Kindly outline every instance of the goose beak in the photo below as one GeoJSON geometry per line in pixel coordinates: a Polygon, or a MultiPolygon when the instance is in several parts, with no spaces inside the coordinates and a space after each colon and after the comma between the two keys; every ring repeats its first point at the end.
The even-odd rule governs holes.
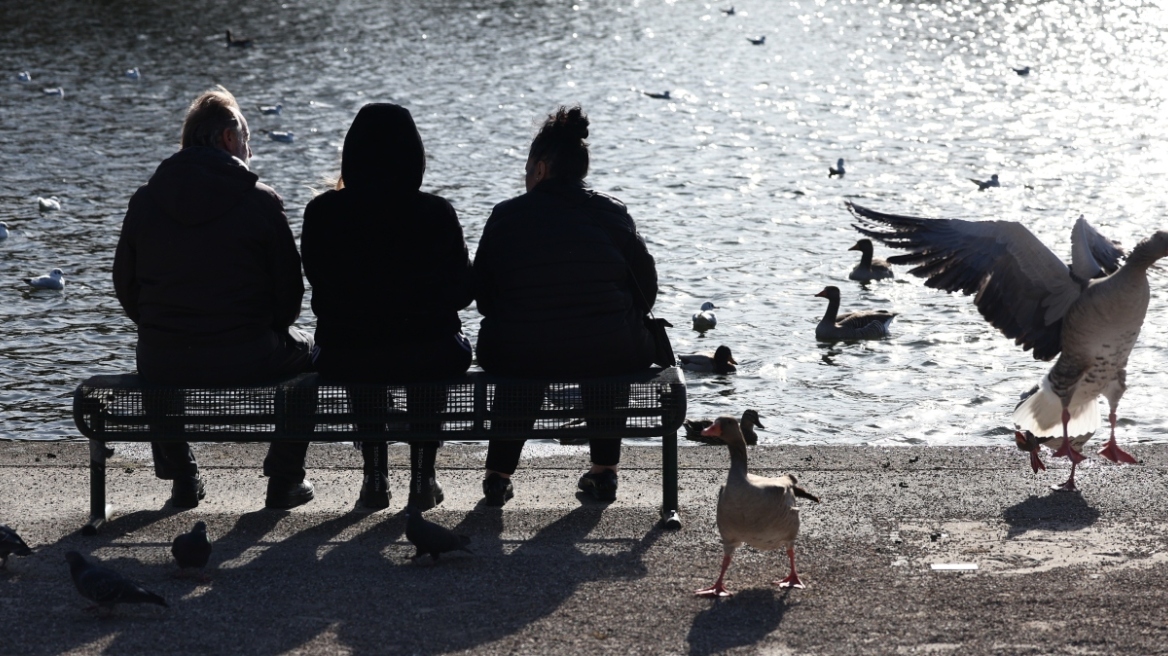
{"type": "Polygon", "coordinates": [[[705,429],[701,431],[701,435],[708,437],[721,437],[721,431],[720,422],[716,421],[705,429]]]}
{"type": "MultiPolygon", "coordinates": [[[[814,295],[816,297],[826,297],[826,295],[824,291],[822,291],[814,295]]],[[[851,250],[853,249],[848,249],[851,250]]]]}
{"type": "Polygon", "coordinates": [[[732,357],[731,356],[728,360],[728,363],[731,364],[738,365],[737,361],[732,357]]]}
{"type": "Polygon", "coordinates": [[[761,424],[761,422],[756,418],[754,422],[755,427],[758,428],[765,429],[765,426],[761,424]]]}

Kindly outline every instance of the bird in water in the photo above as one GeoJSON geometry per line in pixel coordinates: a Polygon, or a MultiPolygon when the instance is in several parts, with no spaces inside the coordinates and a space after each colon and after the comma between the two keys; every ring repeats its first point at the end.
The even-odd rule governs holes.
{"type": "Polygon", "coordinates": [[[670,90],[666,90],[662,92],[655,92],[643,91],[644,95],[650,98],[657,99],[664,99],[668,100],[671,99],[670,90]]]}
{"type": "Polygon", "coordinates": [[[1030,74],[1031,70],[1029,66],[1025,66],[1020,68],[1014,68],[1012,69],[1017,75],[1022,76],[1027,76],[1030,74]]]}
{"type": "Polygon", "coordinates": [[[795,507],[795,498],[805,498],[819,503],[819,498],[800,487],[794,476],[786,475],[776,478],[761,477],[748,473],[748,459],[745,440],[737,422],[733,417],[722,416],[702,433],[708,437],[720,437],[729,449],[731,463],[726,482],[719,490],[716,515],[717,524],[724,550],[723,560],[718,578],[713,586],[695,591],[696,596],[709,597],[726,597],[734,595],[724,585],[725,575],[737,548],[744,543],[760,550],[786,549],[790,565],[790,573],[784,579],[773,582],[781,588],[805,588],[796,571],[793,545],[800,526],[799,509],[795,507]]]}
{"type": "Polygon", "coordinates": [[[10,555],[25,556],[31,555],[32,551],[20,536],[11,528],[5,525],[0,525],[0,570],[7,569],[7,560],[10,555]]]}
{"type": "Polygon", "coordinates": [[[40,276],[33,278],[25,278],[24,282],[32,287],[36,289],[57,290],[63,290],[65,283],[62,270],[58,268],[54,268],[49,274],[40,276]]]}
{"type": "Polygon", "coordinates": [[[979,191],[985,191],[986,189],[1000,187],[999,176],[995,173],[987,180],[980,180],[972,178],[968,179],[978,185],[979,191]]]}
{"type": "Polygon", "coordinates": [[[261,105],[257,107],[262,115],[280,115],[282,112],[282,103],[277,103],[277,104],[269,106],[261,105]]]}
{"type": "Polygon", "coordinates": [[[692,316],[692,321],[693,329],[697,331],[702,332],[715,328],[717,323],[717,318],[713,310],[718,308],[712,302],[708,301],[702,304],[699,311],[692,316]]]}
{"type": "Polygon", "coordinates": [[[730,6],[730,7],[725,9],[721,9],[722,13],[723,13],[728,16],[730,16],[735,15],[736,11],[734,6],[730,6]]]}
{"type": "Polygon", "coordinates": [[[815,335],[818,340],[829,341],[879,339],[889,336],[889,325],[898,313],[881,310],[862,310],[839,315],[840,299],[840,289],[834,286],[828,286],[814,296],[826,298],[829,302],[826,312],[816,328],[815,335]]]}
{"type": "Polygon", "coordinates": [[[234,37],[231,30],[227,28],[226,33],[226,42],[228,47],[249,48],[253,46],[253,39],[234,37]]]}
{"type": "Polygon", "coordinates": [[[272,141],[287,143],[290,143],[294,141],[294,133],[290,131],[269,131],[267,134],[272,141]]]}
{"type": "Polygon", "coordinates": [[[829,167],[829,178],[835,177],[837,176],[843,178],[845,174],[844,158],[839,158],[835,167],[829,167]]]}
{"type": "Polygon", "coordinates": [[[139,68],[135,67],[130,69],[129,69],[124,72],[124,77],[131,80],[140,80],[140,73],[139,68]]]}
{"type": "Polygon", "coordinates": [[[849,250],[861,252],[861,260],[849,274],[849,280],[868,282],[875,280],[890,279],[895,276],[887,260],[873,257],[873,245],[870,239],[864,238],[857,241],[849,250]]]}
{"type": "Polygon", "coordinates": [[[682,369],[699,372],[710,372],[720,374],[735,373],[737,363],[732,354],[731,350],[728,346],[722,345],[717,348],[713,354],[692,354],[679,356],[682,369]]]}
{"type": "Polygon", "coordinates": [[[24,83],[31,82],[32,78],[31,74],[27,71],[23,71],[18,73],[16,79],[20,82],[24,83]]]}
{"type": "Polygon", "coordinates": [[[58,198],[54,196],[46,198],[42,197],[37,197],[38,208],[40,212],[60,211],[61,207],[61,204],[58,198]]]}
{"type": "Polygon", "coordinates": [[[441,553],[456,551],[464,551],[468,553],[473,553],[468,547],[470,540],[468,536],[456,534],[447,528],[424,519],[421,511],[410,504],[404,509],[407,517],[406,536],[407,540],[417,548],[417,553],[410,560],[414,560],[428,553],[433,560],[438,560],[441,553]]]}
{"type": "MultiPolygon", "coordinates": [[[[715,420],[707,419],[700,419],[694,420],[686,419],[683,424],[686,432],[686,439],[710,445],[722,445],[726,444],[721,438],[704,436],[701,432],[712,426],[715,420]]],[[[753,409],[746,409],[742,416],[739,425],[747,446],[757,445],[758,438],[755,428],[766,428],[761,422],[757,411],[753,409]]]]}
{"type": "Polygon", "coordinates": [[[43,88],[42,91],[44,95],[64,97],[65,93],[63,87],[49,87],[47,88],[43,88]]]}
{"type": "Polygon", "coordinates": [[[7,223],[0,221],[0,240],[8,239],[9,235],[9,229],[7,223]]]}
{"type": "Polygon", "coordinates": [[[757,37],[747,37],[747,40],[752,44],[757,46],[760,45],[764,45],[766,40],[766,35],[761,35],[757,37]]]}
{"type": "Polygon", "coordinates": [[[69,564],[71,577],[79,593],[96,604],[85,610],[95,610],[101,608],[112,610],[120,603],[151,603],[168,608],[167,602],[161,596],[147,590],[138,583],[129,579],[113,570],[90,561],[76,551],[70,551],[65,554],[65,559],[69,564]]]}
{"type": "Polygon", "coordinates": [[[1069,267],[1020,223],[1009,221],[973,221],[919,218],[881,213],[849,203],[850,212],[863,224],[854,225],[862,234],[909,253],[889,258],[892,264],[916,264],[909,272],[926,279],[926,286],[975,295],[976,308],[992,325],[1039,360],[1058,359],[1031,394],[1013,411],[1012,420],[1026,443],[1026,430],[1036,439],[1022,447],[1036,455],[1040,442],[1055,450],[1054,456],[1072,459],[1070,478],[1055,489],[1075,490],[1074,472],[1081,457],[1072,446],[1075,436],[1092,435],[1100,423],[1097,398],[1102,395],[1109,403],[1110,438],[1099,454],[1117,463],[1137,462],[1115,442],[1116,408],[1126,388],[1126,365],[1145,318],[1150,298],[1147,270],[1168,253],[1168,231],[1157,231],[1126,254],[1117,244],[1103,237],[1081,216],[1071,232],[1072,255],[1069,267]]]}
{"type": "Polygon", "coordinates": [[[173,539],[171,552],[180,570],[180,575],[185,576],[189,570],[202,570],[208,563],[212,550],[212,544],[208,538],[206,522],[199,521],[194,524],[191,532],[180,534],[173,539]]]}

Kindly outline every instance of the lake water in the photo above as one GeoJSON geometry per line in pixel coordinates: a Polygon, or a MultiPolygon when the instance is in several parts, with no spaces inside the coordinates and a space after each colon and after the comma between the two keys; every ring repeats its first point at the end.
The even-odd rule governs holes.
{"type": "MultiPolygon", "coordinates": [[[[185,106],[202,90],[219,83],[236,93],[252,126],[255,171],[282,194],[297,235],[304,206],[338,169],[343,136],[358,107],[370,101],[396,101],[413,111],[430,157],[424,189],[448,197],[460,215],[472,252],[493,204],[522,192],[522,168],[536,121],[559,104],[580,102],[593,119],[591,185],[625,200],[656,258],[663,285],[656,311],[677,325],[671,332],[678,353],[730,345],[742,366],[736,376],[690,375],[690,417],[760,411],[767,443],[992,445],[1010,443],[1009,414],[1017,398],[1048,370],[983,322],[969,298],[928,289],[901,269],[896,280],[863,286],[846,279],[857,257],[845,199],[905,215],[1020,220],[1061,256],[1069,258],[1069,226],[1081,214],[1128,248],[1164,224],[1168,162],[1168,13],[1151,2],[1108,2],[1106,10],[1070,0],[1014,2],[743,1],[731,17],[717,4],[677,1],[372,0],[186,3],[105,0],[50,3],[0,2],[0,215],[13,233],[0,250],[0,438],[51,440],[78,437],[70,416],[70,391],[87,375],[133,370],[134,325],[120,311],[109,279],[113,253],[128,197],[176,147],[185,106]],[[843,289],[843,309],[886,308],[900,313],[886,341],[833,345],[817,343],[812,332],[826,305],[813,295],[829,284],[843,289]],[[719,327],[703,336],[688,329],[689,317],[705,299],[718,303],[719,327]],[[28,291],[21,278],[63,268],[68,283],[64,293],[28,291]],[[980,193],[968,179],[1000,174],[1003,187],[980,193]],[[226,48],[226,28],[255,40],[251,49],[226,48]],[[58,196],[61,212],[39,213],[37,196],[58,196]],[[294,143],[271,142],[261,130],[291,130],[294,143]],[[846,158],[847,177],[828,179],[828,166],[846,158]],[[280,102],[279,117],[260,116],[255,107],[280,102]],[[650,99],[642,92],[666,90],[671,100],[650,99]],[[46,96],[44,87],[63,87],[65,96],[46,96]]],[[[1168,277],[1154,273],[1151,309],[1130,363],[1119,436],[1122,443],[1168,441],[1168,406],[1158,401],[1168,382],[1168,277]]],[[[472,308],[462,316],[473,341],[479,319],[472,308]]],[[[314,326],[306,295],[301,324],[314,326]]]]}

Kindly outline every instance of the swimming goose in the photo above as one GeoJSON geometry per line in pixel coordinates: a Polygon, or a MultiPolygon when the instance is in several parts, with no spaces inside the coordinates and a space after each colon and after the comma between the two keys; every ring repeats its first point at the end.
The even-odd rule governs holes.
{"type": "Polygon", "coordinates": [[[1111,436],[1099,454],[1112,461],[1132,463],[1136,460],[1117,446],[1115,438],[1116,409],[1126,387],[1126,364],[1145,317],[1150,297],[1147,269],[1168,253],[1168,231],[1158,231],[1138,244],[1119,265],[1124,250],[1102,236],[1081,216],[1072,229],[1072,261],[1069,267],[1019,223],[1008,221],[975,222],[952,219],[930,219],[884,214],[848,202],[849,209],[864,225],[854,225],[861,233],[909,253],[889,258],[893,264],[917,264],[909,272],[927,279],[926,286],[976,295],[974,301],[982,315],[995,327],[1041,361],[1059,357],[1034,393],[1015,409],[1012,418],[1019,431],[1029,431],[1038,438],[1056,437],[1046,444],[1058,449],[1054,456],[1072,458],[1071,476],[1058,489],[1073,490],[1076,459],[1071,437],[1092,433],[1099,424],[1098,395],[1108,399],[1111,436]]]}
{"type": "Polygon", "coordinates": [[[998,174],[993,174],[990,179],[984,181],[971,178],[968,179],[978,185],[979,191],[983,191],[989,188],[996,187],[1000,187],[1000,184],[998,174]]]}
{"type": "Polygon", "coordinates": [[[8,239],[9,233],[8,225],[4,222],[0,221],[0,240],[8,239]]]}
{"type": "Polygon", "coordinates": [[[64,284],[63,274],[62,270],[58,268],[54,268],[48,275],[44,275],[33,278],[25,278],[24,282],[36,289],[59,290],[63,290],[64,284]]]}
{"type": "MultiPolygon", "coordinates": [[[[714,421],[709,419],[700,419],[694,420],[686,419],[683,424],[686,431],[686,439],[712,445],[721,445],[726,444],[720,438],[703,436],[701,432],[713,425],[714,421]]],[[[747,445],[757,445],[758,437],[754,427],[765,428],[761,423],[757,410],[748,409],[744,411],[740,423],[740,428],[747,445]]]]}
{"type": "Polygon", "coordinates": [[[871,240],[865,238],[860,240],[848,250],[861,251],[861,260],[853,269],[849,275],[850,280],[865,282],[895,277],[893,271],[886,260],[873,257],[873,246],[871,240]]]}
{"type": "Polygon", "coordinates": [[[840,157],[837,161],[836,167],[829,167],[829,178],[833,177],[838,176],[842,178],[845,174],[844,159],[840,157]]]}
{"type": "Polygon", "coordinates": [[[707,301],[702,304],[699,311],[692,316],[693,329],[702,332],[715,328],[717,323],[717,318],[713,310],[718,308],[711,302],[707,301]]]}
{"type": "Polygon", "coordinates": [[[696,596],[711,597],[727,597],[733,594],[724,586],[724,577],[736,549],[744,543],[760,550],[786,548],[790,564],[790,572],[787,577],[774,583],[781,588],[791,587],[800,588],[805,587],[796,572],[793,545],[799,530],[799,512],[795,505],[796,496],[819,502],[817,497],[798,486],[794,476],[788,475],[777,478],[766,478],[748,473],[746,444],[738,423],[733,417],[724,416],[718,418],[702,435],[720,437],[726,444],[730,453],[731,463],[726,483],[719,490],[716,519],[724,551],[724,556],[719,576],[713,586],[695,591],[696,596]]]}
{"type": "Polygon", "coordinates": [[[49,198],[39,197],[37,198],[38,208],[40,212],[57,211],[61,209],[61,205],[59,199],[54,196],[49,198]]]}
{"type": "Polygon", "coordinates": [[[710,372],[720,374],[726,374],[735,372],[737,363],[734,359],[729,347],[722,345],[715,350],[712,356],[707,354],[692,354],[679,356],[682,369],[699,372],[710,372]]]}
{"type": "Polygon", "coordinates": [[[228,47],[233,47],[248,48],[253,45],[253,41],[250,39],[234,37],[231,30],[227,28],[226,33],[226,41],[228,47]]]}
{"type": "Polygon", "coordinates": [[[756,45],[765,45],[766,35],[762,35],[756,38],[747,37],[747,39],[751,44],[756,45]]]}
{"type": "Polygon", "coordinates": [[[865,310],[838,315],[840,304],[840,291],[838,287],[828,286],[814,296],[827,298],[829,303],[824,316],[816,328],[815,334],[817,339],[825,341],[876,339],[887,337],[889,324],[897,314],[884,310],[865,310]]]}

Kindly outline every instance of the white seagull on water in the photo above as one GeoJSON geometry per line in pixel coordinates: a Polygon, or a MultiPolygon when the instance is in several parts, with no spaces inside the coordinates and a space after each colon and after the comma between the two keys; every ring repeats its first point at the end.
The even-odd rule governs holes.
{"type": "Polygon", "coordinates": [[[63,290],[64,286],[63,270],[55,267],[48,275],[44,275],[33,278],[29,278],[23,279],[26,283],[36,289],[57,290],[63,290]]]}

